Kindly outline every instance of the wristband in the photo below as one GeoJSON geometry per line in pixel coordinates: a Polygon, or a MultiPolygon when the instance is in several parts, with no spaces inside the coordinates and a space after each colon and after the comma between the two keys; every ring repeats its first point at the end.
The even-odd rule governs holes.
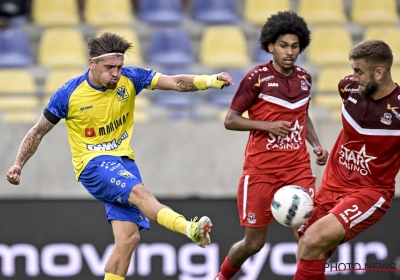
{"type": "Polygon", "coordinates": [[[194,86],[199,90],[205,90],[212,87],[215,88],[221,89],[225,86],[225,82],[217,79],[218,75],[214,74],[216,75],[207,75],[195,76],[194,80],[193,81],[194,86]]]}

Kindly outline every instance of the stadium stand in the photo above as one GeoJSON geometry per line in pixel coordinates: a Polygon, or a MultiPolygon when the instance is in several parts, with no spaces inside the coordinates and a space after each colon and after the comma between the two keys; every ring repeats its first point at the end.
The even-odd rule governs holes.
{"type": "Polygon", "coordinates": [[[48,102],[52,94],[53,95],[57,90],[57,89],[64,85],[65,83],[71,79],[79,76],[83,74],[84,72],[83,70],[79,69],[55,69],[51,71],[50,71],[45,80],[44,84],[43,93],[43,97],[42,102],[43,106],[47,105],[48,102]]]}
{"type": "Polygon", "coordinates": [[[110,32],[118,34],[125,38],[128,41],[132,43],[133,47],[134,47],[132,51],[126,54],[124,60],[124,65],[129,66],[142,66],[143,64],[143,55],[140,41],[137,32],[133,29],[127,26],[111,26],[109,27],[103,27],[98,30],[97,35],[98,35],[105,32],[110,32]]]}
{"type": "Polygon", "coordinates": [[[305,51],[306,58],[308,61],[316,66],[345,66],[349,65],[348,54],[349,51],[353,45],[351,33],[342,25],[338,25],[336,26],[319,26],[312,30],[310,47],[305,51]]]}
{"type": "Polygon", "coordinates": [[[25,123],[32,124],[36,123],[39,118],[40,114],[37,110],[27,110],[22,111],[6,111],[2,113],[1,114],[1,122],[4,123],[9,123],[20,124],[25,123]]]}
{"type": "Polygon", "coordinates": [[[11,95],[23,94],[34,95],[36,92],[36,82],[34,77],[29,69],[22,68],[18,69],[4,69],[0,70],[0,95],[7,94],[13,94],[11,95]]]}
{"type": "Polygon", "coordinates": [[[237,10],[236,4],[236,0],[221,0],[217,1],[213,0],[192,0],[192,16],[194,20],[206,24],[233,24],[239,21],[240,16],[237,10]]]}
{"type": "Polygon", "coordinates": [[[271,1],[247,0],[244,3],[244,8],[243,17],[246,21],[251,23],[256,26],[261,27],[269,16],[279,11],[283,11],[290,10],[290,4],[289,0],[271,1]]]}
{"type": "MultiPolygon", "coordinates": [[[[118,33],[134,44],[133,53],[125,55],[125,66],[147,66],[167,74],[177,74],[186,72],[203,73],[218,72],[220,68],[228,69],[233,74],[270,60],[273,56],[259,49],[258,36],[262,25],[269,16],[279,10],[294,10],[304,17],[311,26],[312,40],[310,47],[301,55],[296,63],[309,71],[314,78],[313,96],[322,95],[336,86],[336,75],[344,68],[349,67],[348,52],[351,47],[360,40],[375,38],[387,41],[394,50],[400,49],[398,18],[399,0],[290,0],[270,1],[248,0],[101,0],[66,0],[62,1],[44,0],[31,0],[31,12],[22,1],[18,15],[29,12],[31,22],[27,22],[21,29],[10,28],[0,29],[0,68],[11,67],[23,67],[32,71],[40,97],[44,96],[42,104],[47,102],[49,96],[70,77],[68,74],[81,75],[87,67],[87,54],[84,38],[108,31],[118,33]],[[6,34],[14,39],[10,40],[3,39],[6,34]],[[334,77],[328,82],[325,75],[334,77]]],[[[157,106],[164,108],[183,108],[194,111],[199,106],[227,106],[230,96],[223,91],[219,104],[217,98],[212,100],[208,94],[200,94],[203,102],[194,102],[186,96],[182,97],[167,95],[162,97],[157,91],[148,93],[149,107],[157,106]]],[[[400,56],[394,55],[396,70],[400,64],[400,56]]]]}
{"type": "Polygon", "coordinates": [[[347,20],[345,12],[343,0],[320,0],[316,1],[312,0],[299,0],[298,14],[303,17],[308,24],[316,26],[327,25],[339,25],[346,24],[347,20]]]}
{"type": "Polygon", "coordinates": [[[224,108],[228,108],[235,93],[243,77],[246,73],[246,70],[240,69],[218,69],[216,72],[218,73],[223,72],[231,73],[230,74],[235,85],[236,86],[231,86],[223,89],[221,90],[215,89],[211,89],[207,91],[207,100],[209,104],[219,107],[224,108]]]}
{"type": "Polygon", "coordinates": [[[184,30],[179,28],[164,28],[155,30],[150,37],[148,50],[147,57],[147,61],[151,63],[162,65],[164,67],[178,67],[190,65],[195,62],[195,58],[192,50],[191,41],[190,35],[184,30]]]}
{"type": "Polygon", "coordinates": [[[209,26],[204,29],[203,35],[200,43],[199,58],[200,62],[210,67],[217,68],[237,68],[246,67],[250,63],[251,59],[248,53],[246,38],[244,32],[240,27],[231,25],[223,25],[219,26],[209,26]]]}
{"type": "Polygon", "coordinates": [[[45,0],[33,0],[32,5],[32,12],[31,14],[33,22],[38,25],[44,27],[67,26],[73,26],[79,24],[80,18],[78,8],[78,4],[76,0],[65,0],[61,1],[45,0]]]}
{"type": "Polygon", "coordinates": [[[0,68],[11,67],[28,67],[32,65],[33,61],[31,48],[29,40],[23,30],[18,28],[6,28],[4,29],[0,29],[0,68]]]}
{"type": "Polygon", "coordinates": [[[134,20],[133,9],[130,1],[128,0],[86,0],[84,10],[84,18],[87,24],[98,27],[109,26],[115,26],[113,25],[122,26],[128,26],[132,24],[134,20]]]}
{"type": "Polygon", "coordinates": [[[382,24],[385,25],[391,25],[399,23],[399,17],[398,13],[396,0],[367,0],[369,1],[362,0],[353,0],[350,13],[353,23],[359,24],[365,26],[382,24]]]}
{"type": "Polygon", "coordinates": [[[185,17],[183,9],[183,5],[182,0],[167,0],[169,1],[161,0],[140,0],[139,5],[138,18],[142,21],[149,24],[158,25],[178,25],[182,23],[185,17]]]}
{"type": "MultiPolygon", "coordinates": [[[[377,25],[379,26],[368,26],[365,30],[363,37],[363,40],[373,39],[377,39],[385,41],[386,43],[390,45],[393,51],[400,50],[400,29],[399,27],[395,25],[385,26],[381,26],[377,25]]],[[[400,55],[396,55],[396,53],[394,55],[394,59],[393,64],[396,66],[400,66],[400,55]]]]}
{"type": "Polygon", "coordinates": [[[338,82],[344,77],[352,74],[352,70],[349,65],[348,67],[339,68],[331,67],[323,67],[319,72],[317,80],[314,84],[315,84],[315,89],[318,94],[325,93],[332,93],[336,94],[338,90],[338,82]]]}
{"type": "Polygon", "coordinates": [[[71,27],[60,28],[52,27],[44,30],[40,39],[38,50],[38,63],[42,66],[50,68],[77,68],[87,66],[87,57],[85,44],[83,39],[83,35],[79,29],[71,27]]]}

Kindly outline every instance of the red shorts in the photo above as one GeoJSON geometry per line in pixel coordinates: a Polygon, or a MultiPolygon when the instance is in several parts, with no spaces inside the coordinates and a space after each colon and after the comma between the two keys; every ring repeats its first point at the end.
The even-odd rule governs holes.
{"type": "Polygon", "coordinates": [[[315,183],[316,177],[312,174],[311,169],[307,168],[308,169],[301,169],[289,170],[282,172],[271,173],[264,175],[251,175],[243,174],[240,179],[237,196],[237,203],[241,226],[252,227],[264,227],[269,225],[274,220],[270,209],[273,196],[277,190],[286,185],[297,185],[302,187],[308,191],[312,197],[314,196],[315,190],[315,183]]]}
{"type": "Polygon", "coordinates": [[[347,242],[363,231],[375,224],[382,218],[391,206],[393,195],[386,191],[375,189],[363,189],[345,193],[333,191],[324,188],[324,184],[322,184],[315,196],[314,199],[315,206],[310,217],[299,230],[299,236],[303,235],[306,230],[315,222],[329,213],[332,213],[342,224],[346,232],[345,238],[343,239],[341,243],[347,242]]]}

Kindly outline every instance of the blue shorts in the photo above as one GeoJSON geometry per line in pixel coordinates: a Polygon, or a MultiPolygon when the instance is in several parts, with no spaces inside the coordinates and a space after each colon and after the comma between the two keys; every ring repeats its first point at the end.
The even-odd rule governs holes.
{"type": "Polygon", "coordinates": [[[105,207],[108,221],[114,220],[125,221],[129,221],[137,224],[141,230],[143,228],[150,229],[150,223],[147,217],[140,211],[138,207],[129,204],[128,199],[132,189],[135,185],[142,182],[139,170],[134,160],[127,157],[111,156],[99,156],[91,160],[86,166],[79,177],[80,181],[92,196],[101,201],[105,202],[105,207]]]}

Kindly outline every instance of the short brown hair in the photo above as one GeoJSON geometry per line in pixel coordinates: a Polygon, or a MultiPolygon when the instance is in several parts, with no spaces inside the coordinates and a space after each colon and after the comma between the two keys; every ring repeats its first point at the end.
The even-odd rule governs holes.
{"type": "Polygon", "coordinates": [[[133,48],[132,43],[128,42],[122,37],[116,34],[108,32],[104,32],[98,37],[88,39],[87,48],[88,46],[89,57],[94,57],[109,53],[121,53],[125,54],[125,52],[132,48],[133,48]]]}
{"type": "Polygon", "coordinates": [[[386,69],[390,69],[393,63],[393,56],[392,51],[388,44],[380,40],[367,40],[359,43],[352,48],[349,54],[349,59],[354,60],[363,59],[372,66],[380,65],[384,65],[386,69]]]}

